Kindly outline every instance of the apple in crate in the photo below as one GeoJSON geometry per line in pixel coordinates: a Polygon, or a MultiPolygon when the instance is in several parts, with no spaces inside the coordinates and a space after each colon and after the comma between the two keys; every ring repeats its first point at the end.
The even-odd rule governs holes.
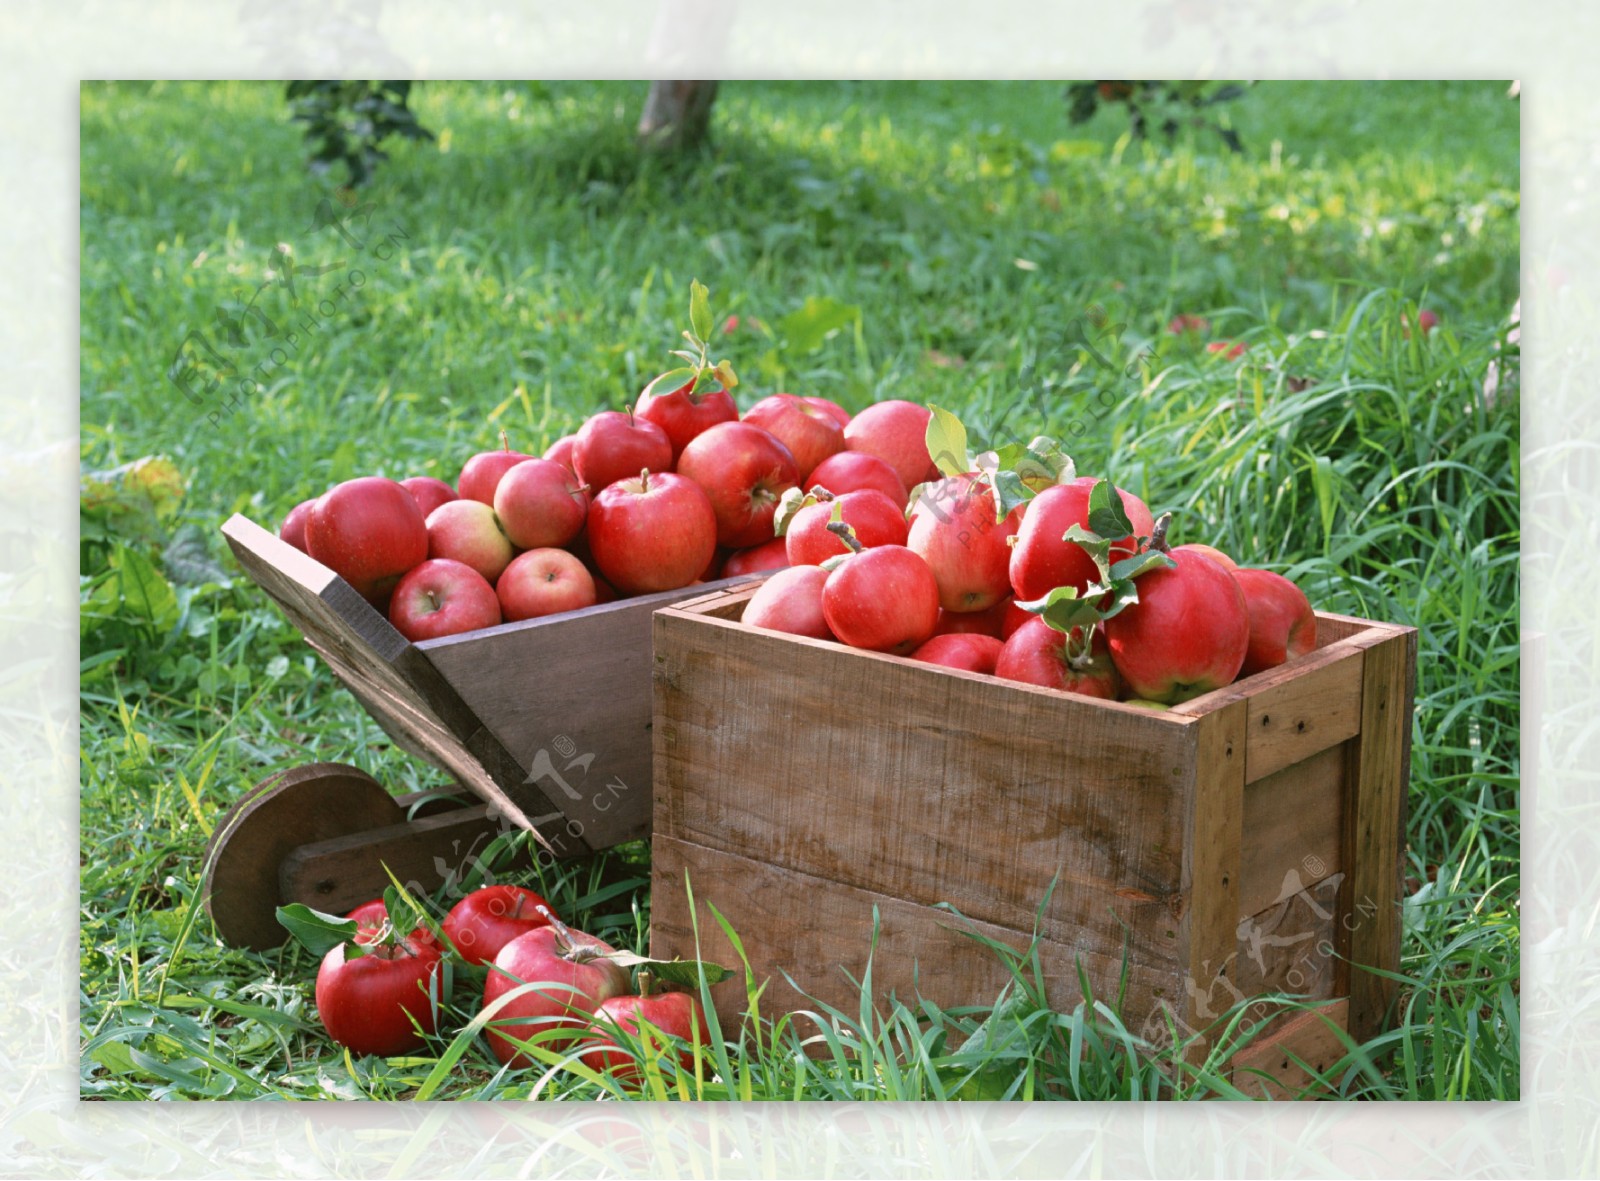
{"type": "Polygon", "coordinates": [[[1274,667],[1292,658],[1304,655],[1316,648],[1316,622],[1315,613],[1306,595],[1290,580],[1274,572],[1254,569],[1236,569],[1232,573],[1245,599],[1249,618],[1249,643],[1247,653],[1239,675],[1245,676],[1274,667]]]}
{"type": "Polygon", "coordinates": [[[425,519],[437,508],[441,505],[458,499],[456,491],[446,482],[435,477],[413,476],[399,482],[415,498],[425,519]]]}
{"type": "Polygon", "coordinates": [[[868,406],[852,418],[843,431],[847,449],[877,456],[891,467],[906,488],[937,478],[937,472],[929,453],[926,438],[931,411],[926,407],[904,400],[888,400],[868,406]]]}
{"type": "Polygon", "coordinates": [[[803,486],[810,486],[806,478],[821,462],[844,449],[843,427],[828,411],[792,394],[775,394],[758,401],[743,416],[743,422],[765,429],[788,448],[793,458],[803,486]]]}
{"type": "MultiPolygon", "coordinates": [[[[788,561],[791,566],[819,565],[830,557],[850,553],[846,543],[828,527],[836,505],[844,522],[853,529],[861,545],[869,549],[884,545],[905,545],[907,537],[907,525],[902,511],[883,493],[871,490],[860,490],[835,497],[827,496],[799,508],[786,524],[785,537],[788,561]]],[[[813,499],[809,494],[801,501],[813,499]]]]}
{"type": "Polygon", "coordinates": [[[640,471],[667,472],[673,468],[672,445],[666,433],[655,424],[630,412],[604,411],[593,416],[578,430],[573,447],[573,461],[578,478],[587,485],[591,497],[618,480],[636,477],[640,471]]]}
{"type": "Polygon", "coordinates": [[[851,414],[841,405],[831,400],[817,396],[803,396],[802,400],[827,414],[837,422],[842,429],[851,421],[851,414]]]}
{"type": "Polygon", "coordinates": [[[506,1035],[522,1040],[537,1039],[535,1043],[555,1051],[570,1046],[588,1025],[596,1008],[604,1001],[627,991],[628,977],[623,967],[606,957],[615,950],[597,938],[569,928],[550,915],[547,924],[512,939],[495,956],[485,981],[484,1010],[504,1001],[493,1013],[485,1030],[491,1048],[500,1062],[519,1068],[533,1063],[506,1035]]]}
{"type": "Polygon", "coordinates": [[[1138,599],[1104,622],[1111,657],[1131,696],[1154,702],[1176,704],[1229,684],[1236,678],[1246,657],[1250,638],[1250,620],[1245,598],[1234,575],[1207,556],[1178,548],[1169,553],[1173,566],[1149,570],[1136,579],[1138,599]]]}
{"type": "Polygon", "coordinates": [[[1188,543],[1172,548],[1176,551],[1180,550],[1200,553],[1216,562],[1231,571],[1238,569],[1237,564],[1230,556],[1212,546],[1200,543],[1188,543]]]}
{"type": "Polygon", "coordinates": [[[499,450],[478,453],[469,458],[463,467],[457,482],[458,498],[473,500],[492,506],[495,492],[501,477],[512,467],[521,462],[534,457],[520,452],[510,450],[508,444],[499,450]]]}
{"type": "Polygon", "coordinates": [[[910,499],[907,487],[889,464],[879,457],[864,452],[847,450],[831,456],[816,467],[807,478],[804,485],[807,490],[820,486],[837,496],[850,492],[866,489],[876,490],[884,494],[903,511],[910,499]]]}
{"type": "Polygon", "coordinates": [[[301,502],[292,508],[280,526],[279,537],[302,552],[308,552],[305,535],[306,523],[317,498],[313,498],[301,502]]]}
{"type": "Polygon", "coordinates": [[[767,540],[774,535],[773,520],[782,494],[799,483],[799,473],[790,450],[769,432],[744,422],[729,422],[713,426],[696,437],[682,451],[676,472],[700,486],[710,500],[717,520],[717,543],[729,548],[744,548],[767,540]]]}
{"type": "MultiPolygon", "coordinates": [[[[1063,538],[1072,525],[1088,531],[1090,494],[1098,479],[1084,475],[1067,484],[1049,487],[1030,500],[1010,557],[1009,578],[1018,601],[1040,600],[1058,587],[1071,586],[1082,592],[1098,575],[1097,566],[1080,544],[1063,538]]],[[[1134,527],[1134,534],[1114,541],[1109,558],[1113,563],[1134,553],[1137,536],[1151,536],[1154,526],[1152,515],[1144,502],[1127,490],[1116,489],[1127,516],[1134,527]]]]}
{"type": "Polygon", "coordinates": [[[494,510],[478,500],[461,499],[439,506],[427,519],[429,558],[454,560],[470,566],[491,583],[496,582],[513,557],[515,551],[494,510]]]}
{"type": "Polygon", "coordinates": [[[559,462],[543,459],[531,459],[517,465],[505,472],[495,492],[494,512],[511,543],[521,549],[569,546],[584,528],[590,499],[576,476],[559,462]]]}
{"type": "Polygon", "coordinates": [[[593,606],[598,601],[594,581],[581,561],[570,552],[556,548],[541,548],[524,552],[513,559],[497,581],[495,588],[505,622],[521,621],[593,606]]]}
{"type": "Polygon", "coordinates": [[[954,612],[985,611],[1011,593],[1011,540],[1023,519],[1021,506],[1012,509],[1001,522],[996,522],[996,506],[991,487],[973,474],[938,481],[927,488],[914,509],[906,546],[924,558],[939,584],[941,608],[954,612]]]}
{"type": "MultiPolygon", "coordinates": [[[[1004,628],[1014,602],[1012,596],[1008,595],[985,610],[973,612],[953,612],[942,608],[934,635],[959,634],[973,634],[991,636],[1002,641],[1007,637],[1004,628]]],[[[1018,624],[1032,618],[1031,613],[1021,612],[1023,618],[1018,624]]]]}
{"type": "Polygon", "coordinates": [[[425,522],[413,496],[397,482],[379,477],[363,477],[343,482],[319,498],[311,508],[306,524],[307,549],[310,556],[333,570],[376,606],[383,606],[403,574],[428,558],[428,536],[425,522]]]}
{"type": "Polygon", "coordinates": [[[497,884],[474,890],[458,901],[441,924],[443,932],[465,961],[474,964],[489,964],[510,941],[525,933],[549,925],[553,913],[543,897],[528,888],[497,884]]]}
{"type": "Polygon", "coordinates": [[[722,577],[731,577],[785,568],[789,566],[786,537],[777,537],[759,545],[738,550],[729,555],[723,565],[721,572],[722,577]]]}
{"type": "Polygon", "coordinates": [[[681,1040],[685,1045],[675,1054],[680,1070],[691,1075],[694,1069],[694,1045],[704,1043],[709,1028],[698,998],[688,992],[666,992],[647,996],[617,995],[600,1003],[585,1038],[592,1045],[581,1054],[583,1063],[598,1073],[610,1072],[625,1087],[640,1087],[646,1076],[633,1051],[622,1047],[617,1031],[625,1032],[638,1047],[657,1061],[666,1057],[671,1045],[661,1034],[681,1040]]]}
{"type": "Polygon", "coordinates": [[[594,499],[589,509],[586,539],[591,556],[604,578],[623,594],[638,594],[676,589],[692,584],[713,561],[717,544],[717,519],[711,502],[698,485],[681,474],[646,472],[607,486],[594,499]]]}
{"type": "Polygon", "coordinates": [[[671,464],[675,466],[682,452],[689,442],[708,429],[721,423],[738,421],[739,417],[737,407],[730,393],[724,388],[699,388],[694,380],[669,393],[649,393],[642,395],[635,409],[636,416],[654,423],[666,433],[672,448],[671,464]]]}
{"type": "Polygon", "coordinates": [[[502,609],[495,590],[481,574],[463,563],[447,559],[429,559],[409,571],[396,587],[389,604],[389,620],[410,641],[417,642],[494,626],[502,622],[502,609]]]}
{"type": "Polygon", "coordinates": [[[994,669],[995,675],[1006,679],[1108,700],[1116,700],[1123,690],[1122,681],[1110,654],[1103,627],[1075,628],[1067,634],[1035,615],[1017,629],[1005,642],[994,669]]]}
{"type": "Polygon", "coordinates": [[[823,590],[830,576],[829,572],[816,565],[802,565],[779,570],[761,585],[746,605],[740,620],[748,625],[786,633],[827,640],[835,638],[826,620],[823,607],[823,590]]]}
{"type": "Polygon", "coordinates": [[[904,546],[887,545],[855,552],[831,571],[823,589],[824,618],[836,638],[853,647],[907,656],[933,636],[940,609],[938,586],[924,559],[904,546]]]}
{"type": "Polygon", "coordinates": [[[576,476],[576,471],[572,456],[576,435],[567,435],[558,439],[547,448],[542,458],[554,462],[560,463],[576,476]]]}
{"type": "Polygon", "coordinates": [[[948,633],[935,635],[910,654],[910,659],[982,674],[995,674],[997,661],[1003,648],[1002,641],[992,636],[973,633],[948,633]]]}

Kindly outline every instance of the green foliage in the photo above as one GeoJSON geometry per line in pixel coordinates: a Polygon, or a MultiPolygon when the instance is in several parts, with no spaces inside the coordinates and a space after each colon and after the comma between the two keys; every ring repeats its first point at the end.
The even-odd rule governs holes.
{"type": "Polygon", "coordinates": [[[1207,128],[1216,132],[1231,151],[1240,153],[1244,146],[1223,112],[1212,112],[1210,108],[1242,98],[1251,84],[1187,81],[1143,80],[1139,81],[1088,81],[1068,85],[1065,95],[1071,124],[1080,124],[1089,121],[1102,105],[1120,104],[1126,107],[1131,138],[1138,140],[1147,138],[1152,127],[1158,130],[1170,146],[1183,126],[1207,128]]]}
{"type": "MultiPolygon", "coordinates": [[[[1324,1072],[1349,1098],[1515,1098],[1519,1092],[1519,409],[1509,379],[1493,406],[1480,393],[1488,361],[1509,365],[1502,324],[1518,288],[1517,110],[1495,83],[1263,84],[1232,112],[1245,143],[1282,143],[1274,158],[1236,157],[1202,135],[1163,151],[1115,147],[1122,130],[1095,119],[1064,140],[1055,84],[740,84],[720,100],[718,147],[689,166],[636,151],[637,84],[431,84],[413,95],[442,150],[402,144],[363,199],[390,242],[359,288],[268,381],[212,424],[164,381],[175,347],[263,272],[276,243],[302,237],[326,191],[306,177],[276,84],[86,85],[82,97],[82,468],[103,471],[165,455],[187,487],[167,513],[85,506],[81,796],[81,1093],[98,1098],[594,1098],[608,1085],[556,1064],[507,1073],[467,1025],[476,1001],[466,972],[444,1000],[444,1034],[411,1059],[349,1061],[320,1034],[311,997],[315,960],[295,944],[262,955],[221,946],[198,898],[201,849],[223,807],[271,771],[320,758],[356,763],[398,791],[437,788],[437,774],[395,747],[227,556],[216,529],[232,510],[273,525],[297,502],[355,474],[455,476],[464,457],[499,442],[540,450],[596,410],[630,403],[680,339],[695,276],[715,294],[718,347],[741,366],[743,405],[779,389],[830,396],[852,409],[895,396],[952,410],[977,456],[1055,438],[1077,465],[1174,514],[1173,542],[1201,541],[1294,578],[1320,607],[1419,627],[1400,1026],[1324,1072]],[[814,299],[860,310],[806,350],[784,322],[814,299]],[[1251,347],[1233,362],[1164,327],[1180,311],[1251,347]],[[1428,337],[1402,328],[1424,301],[1442,320],[1428,337]]],[[[1116,996],[1044,998],[1030,959],[1008,951],[1010,986],[971,1009],[933,1010],[915,997],[766,1021],[705,1049],[691,1079],[666,1067],[646,1092],[678,1097],[875,1098],[1014,1095],[1100,1098],[1230,1093],[1215,1056],[1200,1064],[1119,1019],[1116,996]]],[[[432,910],[492,875],[535,886],[572,925],[644,955],[649,923],[648,851],[640,845],[540,876],[522,836],[504,836],[466,862],[432,910]]]]}
{"type": "Polygon", "coordinates": [[[295,121],[304,123],[312,173],[322,175],[343,164],[351,187],[365,184],[379,164],[389,158],[380,146],[390,135],[412,140],[434,140],[434,134],[419,123],[409,104],[411,81],[296,81],[287,83],[285,90],[295,121]]]}

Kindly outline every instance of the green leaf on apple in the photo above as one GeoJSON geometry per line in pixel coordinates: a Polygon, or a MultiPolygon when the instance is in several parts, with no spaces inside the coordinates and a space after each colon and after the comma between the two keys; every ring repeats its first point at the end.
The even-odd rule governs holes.
{"type": "Polygon", "coordinates": [[[1070,525],[1063,535],[1063,540],[1077,543],[1095,564],[1101,580],[1106,582],[1110,577],[1110,552],[1113,542],[1096,531],[1087,530],[1075,523],[1070,525]]]}
{"type": "Polygon", "coordinates": [[[689,367],[682,367],[662,373],[650,381],[641,395],[641,399],[652,394],[658,386],[665,384],[669,393],[675,390],[681,385],[698,376],[699,369],[689,367]]]}
{"type": "Polygon", "coordinates": [[[1075,587],[1063,586],[1053,590],[1043,598],[1029,601],[1020,601],[1016,604],[1019,608],[1039,616],[1053,629],[1069,634],[1076,628],[1094,626],[1102,617],[1097,596],[1092,593],[1095,588],[1090,588],[1090,595],[1081,597],[1075,587]]]}
{"type": "Polygon", "coordinates": [[[822,502],[822,498],[818,497],[813,491],[804,491],[797,486],[786,490],[780,498],[780,502],[774,514],[774,524],[775,536],[786,536],[787,530],[795,515],[802,509],[822,502]]]}
{"type": "Polygon", "coordinates": [[[1086,594],[1094,596],[1099,604],[1101,619],[1109,619],[1118,614],[1125,608],[1138,602],[1139,598],[1136,583],[1130,578],[1120,578],[1098,583],[1087,588],[1086,594]]]}
{"type": "Polygon", "coordinates": [[[1158,550],[1147,550],[1121,559],[1109,567],[1109,577],[1113,580],[1132,580],[1153,569],[1176,567],[1175,561],[1166,554],[1158,550]]]}
{"type": "Polygon", "coordinates": [[[937,470],[947,477],[958,477],[974,469],[967,448],[967,430],[956,415],[930,404],[930,416],[925,436],[928,452],[937,470]]]}
{"type": "Polygon", "coordinates": [[[275,908],[277,920],[293,938],[319,959],[334,947],[342,943],[351,943],[351,953],[358,947],[353,943],[359,926],[356,921],[316,910],[299,902],[275,908]]]}
{"type": "Polygon", "coordinates": [[[657,981],[692,987],[697,987],[702,976],[709,985],[715,985],[731,977],[733,973],[730,969],[711,962],[679,959],[669,960],[659,960],[624,950],[617,950],[604,957],[625,968],[637,968],[647,972],[657,981]]]}
{"type": "Polygon", "coordinates": [[[1109,480],[1103,479],[1096,482],[1090,492],[1088,528],[1103,537],[1118,540],[1133,534],[1134,528],[1120,497],[1109,480]]]}
{"type": "Polygon", "coordinates": [[[690,316],[692,328],[699,342],[709,342],[713,329],[713,321],[709,301],[708,289],[696,279],[691,281],[690,316]]]}
{"type": "Polygon", "coordinates": [[[712,374],[724,389],[731,390],[739,384],[739,380],[733,368],[731,361],[723,358],[712,370],[712,374]]]}

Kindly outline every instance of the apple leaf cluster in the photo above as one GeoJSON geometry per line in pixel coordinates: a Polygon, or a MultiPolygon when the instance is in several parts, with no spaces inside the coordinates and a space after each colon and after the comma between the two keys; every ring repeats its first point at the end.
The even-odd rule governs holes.
{"type": "Polygon", "coordinates": [[[647,385],[642,396],[651,395],[659,386],[669,391],[687,384],[691,391],[703,380],[716,380],[725,390],[737,387],[738,379],[729,360],[724,359],[713,364],[710,359],[710,339],[714,331],[714,322],[710,306],[708,289],[696,279],[691,281],[690,312],[690,328],[683,331],[683,335],[689,347],[673,351],[672,355],[687,363],[660,374],[647,385]]]}

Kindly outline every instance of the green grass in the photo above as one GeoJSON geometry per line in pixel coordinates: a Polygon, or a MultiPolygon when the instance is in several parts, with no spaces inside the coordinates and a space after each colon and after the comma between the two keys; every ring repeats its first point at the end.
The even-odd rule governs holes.
{"type": "MultiPolygon", "coordinates": [[[[480,1039],[437,1038],[417,1059],[349,1061],[319,1033],[305,952],[246,953],[222,947],[194,905],[204,837],[230,800],[275,769],[319,758],[357,763],[398,791],[432,786],[436,773],[400,753],[246,578],[233,579],[215,527],[233,510],[269,522],[334,481],[371,472],[445,476],[504,429],[525,449],[540,448],[598,408],[622,406],[668,359],[694,276],[742,326],[718,344],[745,377],[744,400],[781,388],[833,396],[851,408],[896,396],[955,409],[979,433],[1066,438],[1081,470],[1108,474],[1177,517],[1177,532],[1294,576],[1320,607],[1419,627],[1401,1023],[1328,1074],[1352,1098],[1487,1099],[1519,1096],[1518,405],[1514,390],[1489,407],[1479,390],[1518,288],[1518,110],[1499,83],[1263,84],[1229,111],[1249,151],[1231,158],[1212,137],[1188,135],[1170,152],[1126,144],[1114,112],[1070,128],[1055,84],[730,84],[718,104],[715,152],[685,163],[640,159],[629,139],[641,85],[424,84],[416,100],[438,146],[400,146],[365,199],[376,205],[359,250],[312,224],[325,187],[311,179],[276,85],[143,83],[85,86],[82,96],[82,460],[86,470],[168,455],[188,490],[160,520],[85,515],[82,715],[82,1094],[101,1098],[204,1097],[595,1097],[604,1086],[562,1066],[502,1073],[480,1039]],[[260,340],[241,350],[263,383],[214,427],[163,378],[186,332],[216,329],[216,308],[250,299],[278,242],[329,275],[302,278],[298,324],[356,265],[366,273],[357,297],[333,304],[279,366],[260,340]],[[815,295],[860,311],[816,349],[785,345],[762,332],[815,295]],[[1161,329],[1176,311],[1209,315],[1215,334],[1250,342],[1244,361],[1230,364],[1161,329]],[[1399,329],[1419,305],[1439,310],[1442,328],[1424,340],[1399,329]]],[[[1054,1013],[1020,961],[998,1017],[973,1039],[988,1010],[938,1012],[916,1003],[762,1027],[703,1061],[698,1080],[660,1080],[665,1096],[864,1099],[997,1095],[1098,1098],[1227,1092],[1215,1070],[1140,1044],[1105,999],[1054,1013]]],[[[584,928],[638,948],[648,933],[647,850],[634,847],[544,883],[559,910],[584,928]]],[[[256,304],[289,328],[289,293],[273,287],[256,304]]],[[[510,841],[491,860],[502,871],[529,859],[510,841]]],[[[448,1030],[473,1015],[465,980],[448,1030]]]]}

